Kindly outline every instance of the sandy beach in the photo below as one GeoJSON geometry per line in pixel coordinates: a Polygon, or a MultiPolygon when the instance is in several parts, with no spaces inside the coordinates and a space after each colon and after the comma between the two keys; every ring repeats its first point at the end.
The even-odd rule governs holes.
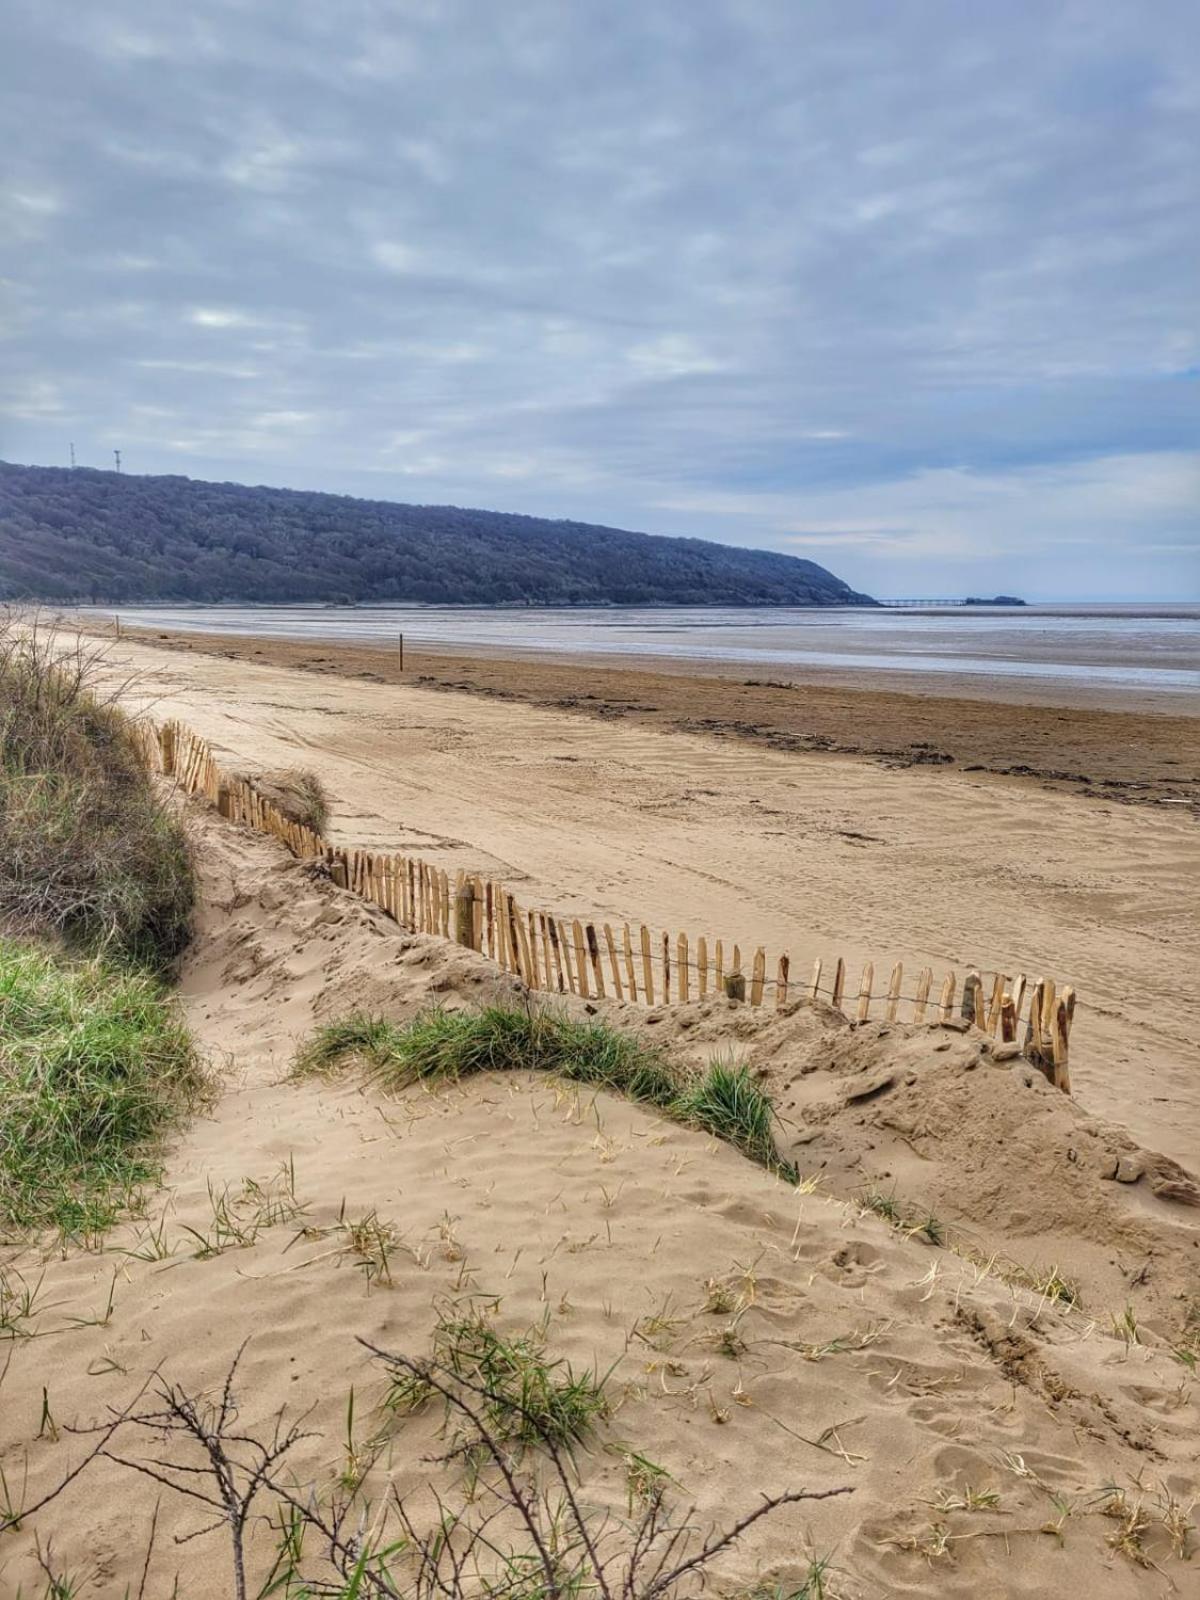
{"type": "Polygon", "coordinates": [[[443,867],[492,873],[519,887],[522,899],[566,913],[635,921],[787,951],[802,971],[815,959],[982,967],[1053,975],[1080,995],[1072,1078],[1080,1101],[1181,1160],[1200,1147],[1200,1091],[1194,1042],[1200,1027],[1191,975],[1200,959],[1194,888],[1200,877],[1200,840],[1193,811],[1200,793],[1200,721],[1184,717],[1025,707],[863,690],[773,689],[722,678],[545,663],[408,657],[403,675],[386,652],[193,637],[144,643],[126,634],[110,653],[109,672],[133,677],[157,716],[179,716],[246,770],[302,764],[319,772],[333,799],[332,838],[354,846],[419,853],[443,867]]]}
{"type": "MultiPolygon", "coordinates": [[[[989,706],[941,699],[921,709],[944,762],[884,747],[890,696],[845,694],[863,744],[852,752],[800,744],[806,726],[679,728],[684,703],[758,694],[754,685],[661,676],[640,712],[616,709],[627,682],[511,663],[418,662],[393,682],[357,651],[314,663],[126,636],[108,648],[105,675],[158,719],[177,717],[211,740],[224,767],[251,773],[300,764],[321,774],[333,806],[328,838],[501,876],[531,904],[766,942],[802,963],[815,956],[1049,971],[1078,990],[1069,1096],[1022,1059],[997,1060],[979,1033],[847,1017],[805,999],[756,1010],[722,998],[656,1008],[569,998],[562,1005],[661,1049],[686,1081],[718,1058],[742,1063],[770,1096],[785,1177],[697,1128],[605,1092],[520,1070],[389,1089],[352,1068],[338,1077],[292,1077],[294,1053],[315,1027],[358,1011],[403,1025],[429,1010],[538,1002],[477,952],[405,930],[270,839],[219,818],[206,800],[183,801],[199,877],[195,935],[180,970],[180,1006],[215,1079],[213,1101],[180,1135],[136,1216],[89,1244],[13,1239],[1,1246],[0,1469],[20,1525],[0,1530],[0,1588],[39,1594],[48,1563],[86,1595],[229,1594],[229,1520],[166,1486],[206,1487],[204,1451],[162,1434],[162,1396],[193,1397],[210,1426],[233,1365],[235,1454],[248,1461],[297,1426],[274,1477],[306,1506],[347,1506],[363,1536],[393,1538],[399,1506],[423,1530],[465,1489],[437,1407],[396,1407],[386,1353],[419,1359],[464,1314],[603,1380],[604,1409],[571,1471],[591,1516],[619,1529],[641,1514],[652,1469],[668,1516],[709,1531],[785,1490],[815,1494],[757,1523],[711,1566],[715,1592],[997,1600],[1039,1596],[1079,1580],[1100,1600],[1185,1593],[1194,1541],[1200,1088],[1195,1072],[1198,832],[1169,769],[1152,776],[1117,735],[1123,713],[1073,713],[1067,725],[1116,784],[979,770],[989,706]]],[[[279,1506],[263,1491],[243,1541],[251,1582],[265,1584],[280,1547],[279,1506]]],[[[1058,712],[1025,713],[1050,742],[1058,712]]]]}
{"type": "MultiPolygon", "coordinates": [[[[1030,1071],[987,1062],[969,1037],[875,1023],[856,1030],[822,1006],[754,1013],[712,1000],[657,1014],[609,1005],[606,1016],[663,1044],[685,1070],[731,1050],[761,1073],[780,1109],[779,1144],[798,1158],[800,1183],[785,1183],[726,1144],[611,1095],[520,1072],[392,1093],[360,1079],[289,1079],[292,1052],[312,1027],[359,1008],[404,1022],[432,1002],[451,1009],[520,996],[477,954],[399,929],[281,849],[190,806],[201,877],[200,924],[182,971],[182,1006],[221,1086],[217,1103],[182,1136],[143,1212],[92,1249],[9,1249],[0,1253],[9,1337],[1,1366],[0,1463],[16,1506],[33,1506],[65,1482],[50,1506],[0,1539],[0,1585],[37,1594],[44,1559],[96,1596],[179,1594],[229,1594],[230,1540],[220,1517],[162,1484],[207,1490],[203,1453],[163,1439],[155,1419],[166,1383],[210,1417],[235,1362],[237,1459],[300,1427],[276,1474],[309,1504],[351,1503],[356,1528],[394,1536],[396,1496],[420,1529],[464,1493],[437,1407],[397,1412],[377,1350],[421,1358],[448,1316],[480,1314],[504,1336],[536,1338],[550,1360],[603,1376],[608,1408],[574,1466],[590,1517],[621,1528],[644,1507],[644,1472],[663,1475],[665,1514],[706,1534],[785,1490],[828,1495],[767,1517],[713,1564],[716,1593],[801,1592],[815,1570],[838,1600],[936,1594],[956,1600],[1034,1600],[1074,1577],[1100,1600],[1186,1592],[1196,1481],[1197,1387],[1174,1350],[1193,1335],[1198,1190],[1190,1179],[1030,1071]],[[1118,1163],[1135,1164],[1140,1182],[1113,1182],[1118,1163]],[[103,1460],[86,1458],[125,1417],[103,1460]]],[[[245,1539],[251,1580],[265,1583],[280,1538],[264,1492],[245,1539]]]]}

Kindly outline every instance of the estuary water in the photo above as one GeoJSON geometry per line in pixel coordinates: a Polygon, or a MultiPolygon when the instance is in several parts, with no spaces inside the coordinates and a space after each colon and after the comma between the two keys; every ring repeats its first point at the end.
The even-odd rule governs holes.
{"type": "Polygon", "coordinates": [[[1200,604],[1034,605],[1021,608],[953,607],[927,609],[591,608],[566,609],[397,606],[165,607],[96,608],[135,627],[324,642],[388,643],[402,634],[411,645],[517,654],[551,653],[569,657],[624,656],[740,665],[763,673],[815,668],[845,672],[957,675],[1054,680],[1179,695],[1200,695],[1200,604]]]}

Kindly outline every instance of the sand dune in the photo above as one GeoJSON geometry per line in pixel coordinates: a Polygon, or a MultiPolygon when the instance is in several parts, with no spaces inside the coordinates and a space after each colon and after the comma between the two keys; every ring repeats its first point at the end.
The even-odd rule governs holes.
{"type": "MultiPolygon", "coordinates": [[[[170,1162],[168,1193],[100,1250],[43,1261],[30,1249],[5,1269],[40,1287],[26,1333],[2,1353],[0,1466],[30,1502],[81,1457],[87,1440],[65,1430],[124,1406],[156,1367],[186,1387],[217,1386],[244,1338],[239,1425],[268,1432],[282,1409],[315,1430],[290,1459],[299,1483],[328,1487],[345,1462],[347,1399],[353,1385],[359,1439],[378,1426],[382,1376],[355,1339],[419,1354],[427,1345],[439,1299],[495,1296],[499,1325],[518,1332],[546,1317],[550,1351],[606,1372],[616,1411],[579,1463],[588,1502],[625,1513],[627,1452],[643,1453],[671,1473],[670,1495],[706,1524],[783,1487],[853,1488],[851,1496],[791,1508],[758,1525],[719,1565],[721,1590],[799,1579],[809,1549],[834,1556],[833,1594],[1038,1597],[1071,1583],[1099,1598],[1187,1593],[1192,1571],[1172,1546],[1171,1511],[1196,1496],[1197,1385],[1165,1345],[1196,1272],[1199,1211],[1153,1191],[1168,1169],[1150,1159],[1138,1184],[1110,1182],[1099,1155],[1129,1145],[1020,1068],[994,1066],[942,1029],[857,1029],[803,1005],[780,1017],[701,1005],[640,1024],[689,1061],[734,1049],[764,1069],[786,1117],[780,1135],[818,1185],[786,1186],[729,1148],[632,1105],[526,1077],[489,1077],[433,1093],[284,1079],[294,1042],[316,1021],[362,1005],[402,1019],[433,999],[456,1007],[513,987],[477,956],[402,932],[269,844],[197,813],[204,913],[183,981],[187,1015],[224,1076],[220,1103],[185,1136],[170,1162]],[[890,1173],[900,1197],[936,1196],[950,1237],[970,1227],[985,1252],[981,1265],[843,1199],[861,1180],[890,1173]],[[196,1235],[216,1242],[212,1187],[230,1192],[247,1227],[263,1204],[242,1188],[250,1178],[276,1199],[276,1212],[243,1247],[202,1252],[196,1235]],[[370,1283],[343,1224],[373,1211],[396,1227],[390,1284],[370,1283]],[[1074,1308],[1015,1281],[1008,1267],[1026,1252],[1079,1277],[1083,1303],[1074,1308]],[[1149,1519],[1138,1543],[1116,1548],[1135,1501],[1149,1519]],[[890,1072],[871,1099],[846,1093],[890,1072]],[[963,1124],[966,1105],[983,1119],[978,1138],[963,1124]]],[[[95,1462],[39,1520],[0,1539],[0,1590],[40,1593],[32,1541],[52,1531],[56,1565],[86,1577],[85,1595],[137,1592],[158,1488],[126,1467],[95,1462]]],[[[204,1524],[204,1509],[164,1496],[147,1595],[229,1593],[223,1532],[176,1543],[204,1524]]],[[[438,1448],[432,1416],[389,1425],[363,1491],[379,1506],[389,1483],[420,1498],[458,1475],[421,1459],[438,1448]]],[[[259,1523],[250,1544],[260,1574],[272,1539],[259,1523]]]]}

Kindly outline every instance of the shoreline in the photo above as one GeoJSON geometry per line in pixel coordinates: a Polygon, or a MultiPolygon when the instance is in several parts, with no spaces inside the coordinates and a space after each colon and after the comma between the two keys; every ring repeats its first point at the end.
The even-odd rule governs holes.
{"type": "MultiPolygon", "coordinates": [[[[1110,802],[1152,804],[1200,817],[1200,715],[1153,706],[1115,707],[1105,690],[1094,691],[1086,704],[1064,704],[1061,696],[1035,697],[1036,680],[992,682],[987,697],[953,674],[935,684],[883,686],[898,675],[815,671],[775,678],[754,677],[744,664],[640,657],[577,656],[486,646],[445,650],[406,646],[402,673],[396,648],[360,641],[297,640],[258,636],[124,627],[120,638],[174,652],[211,656],[325,676],[464,694],[739,742],[785,752],[842,755],[894,767],[934,766],[1033,783],[1110,802]]],[[[112,629],[89,619],[83,627],[94,638],[113,639],[112,629]]]]}

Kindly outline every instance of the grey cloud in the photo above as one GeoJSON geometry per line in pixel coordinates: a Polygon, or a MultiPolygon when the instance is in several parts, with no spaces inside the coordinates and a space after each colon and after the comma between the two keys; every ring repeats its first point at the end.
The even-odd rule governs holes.
{"type": "MultiPolygon", "coordinates": [[[[820,557],[868,589],[894,581],[872,528],[899,527],[912,583],[938,588],[952,556],[996,588],[1011,584],[1014,558],[1080,532],[1117,460],[1175,483],[1194,447],[1200,346],[1195,15],[1183,0],[964,7],[947,0],[911,4],[703,0],[684,7],[518,0],[489,8],[463,0],[198,0],[185,10],[134,0],[78,8],[59,0],[6,0],[4,144],[0,455],[63,461],[68,441],[99,465],[120,445],[127,466],[535,511],[789,548],[788,538],[828,538],[820,557]],[[975,514],[984,488],[1000,506],[1006,540],[975,514]],[[948,495],[946,473],[977,492],[948,495]],[[809,511],[839,507],[814,529],[809,511]]],[[[1145,491],[1107,510],[1089,570],[1096,592],[1196,593],[1195,517],[1145,491]]],[[[1027,590],[1066,592],[1079,569],[1077,549],[1058,569],[1031,566],[1027,590]]]]}

